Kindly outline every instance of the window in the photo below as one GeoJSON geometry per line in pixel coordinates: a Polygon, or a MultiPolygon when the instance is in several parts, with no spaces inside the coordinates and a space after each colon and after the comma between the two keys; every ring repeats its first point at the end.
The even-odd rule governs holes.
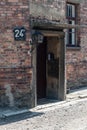
{"type": "MultiPolygon", "coordinates": [[[[75,25],[76,23],[76,5],[68,3],[67,4],[66,15],[68,23],[69,24],[75,25]]],[[[70,28],[72,29],[67,29],[66,34],[66,45],[69,46],[79,46],[77,44],[76,37],[77,33],[76,35],[76,29],[74,28],[70,28]]]]}

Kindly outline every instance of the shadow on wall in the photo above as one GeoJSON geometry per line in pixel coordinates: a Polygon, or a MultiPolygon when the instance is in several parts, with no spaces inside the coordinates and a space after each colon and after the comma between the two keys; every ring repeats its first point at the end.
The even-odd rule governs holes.
{"type": "Polygon", "coordinates": [[[11,87],[8,83],[6,86],[5,84],[5,91],[6,95],[8,98],[9,102],[9,106],[12,107],[14,106],[14,99],[13,95],[11,91],[11,87]]]}
{"type": "Polygon", "coordinates": [[[10,84],[6,84],[4,87],[4,92],[1,94],[0,99],[0,107],[13,107],[14,105],[14,99],[11,89],[11,85],[10,84]]]}

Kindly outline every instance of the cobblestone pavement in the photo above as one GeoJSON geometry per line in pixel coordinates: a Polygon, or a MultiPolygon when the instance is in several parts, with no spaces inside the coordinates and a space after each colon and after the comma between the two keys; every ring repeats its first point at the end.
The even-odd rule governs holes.
{"type": "Polygon", "coordinates": [[[64,102],[60,104],[59,104],[55,102],[54,105],[42,108],[35,109],[35,108],[26,113],[9,117],[10,118],[4,118],[0,120],[0,130],[87,130],[87,100],[86,95],[84,99],[82,95],[81,99],[75,100],[64,102]]]}
{"type": "Polygon", "coordinates": [[[13,116],[6,119],[4,118],[0,121],[1,127],[0,125],[0,130],[87,130],[87,99],[82,99],[80,100],[75,102],[75,101],[67,103],[61,106],[54,106],[38,110],[35,113],[35,110],[33,116],[30,116],[30,113],[26,113],[18,116],[13,116]]]}

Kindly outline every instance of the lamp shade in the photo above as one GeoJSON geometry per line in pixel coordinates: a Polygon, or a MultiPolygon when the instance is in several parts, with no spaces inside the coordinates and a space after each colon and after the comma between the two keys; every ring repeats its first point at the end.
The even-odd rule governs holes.
{"type": "Polygon", "coordinates": [[[38,31],[33,31],[32,36],[32,40],[33,44],[36,43],[43,43],[43,39],[44,37],[42,33],[38,31]]]}

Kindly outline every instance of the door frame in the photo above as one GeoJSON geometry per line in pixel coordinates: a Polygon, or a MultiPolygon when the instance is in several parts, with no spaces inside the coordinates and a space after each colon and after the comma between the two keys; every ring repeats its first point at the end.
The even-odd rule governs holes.
{"type": "MultiPolygon", "coordinates": [[[[61,100],[65,100],[66,98],[66,81],[65,76],[66,78],[65,60],[65,52],[66,48],[64,40],[65,33],[62,31],[55,31],[41,30],[37,30],[39,31],[45,36],[56,37],[54,36],[58,37],[61,44],[60,43],[60,48],[61,52],[60,53],[59,68],[59,84],[58,95],[58,99],[61,100]]],[[[32,94],[33,100],[32,98],[33,102],[33,106],[37,106],[37,80],[36,76],[37,72],[37,66],[36,68],[37,62],[37,51],[36,46],[34,50],[32,53],[32,61],[33,71],[32,86],[32,90],[33,96],[32,94]]]]}

